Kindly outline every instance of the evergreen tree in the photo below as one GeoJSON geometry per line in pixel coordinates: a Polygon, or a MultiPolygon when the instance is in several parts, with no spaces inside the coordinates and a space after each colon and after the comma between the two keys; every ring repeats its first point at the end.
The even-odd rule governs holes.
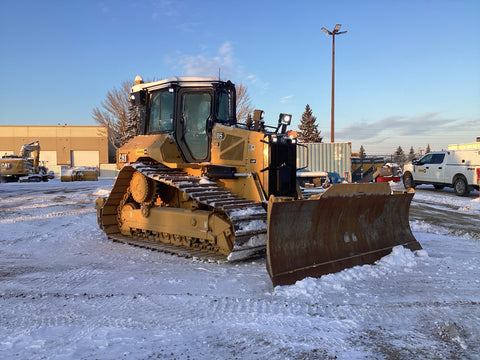
{"type": "Polygon", "coordinates": [[[253,128],[253,119],[251,114],[248,114],[245,125],[250,129],[253,128]]]}
{"type": "Polygon", "coordinates": [[[318,130],[318,126],[316,123],[316,118],[314,115],[308,103],[302,116],[301,122],[298,127],[300,131],[298,134],[298,138],[300,142],[307,143],[317,143],[322,142],[323,137],[320,136],[321,131],[318,130]]]}
{"type": "Polygon", "coordinates": [[[123,129],[120,141],[123,144],[127,142],[134,137],[141,134],[141,128],[143,115],[145,111],[145,106],[137,106],[131,103],[130,103],[128,107],[128,118],[124,125],[124,129],[123,129]]]}
{"type": "Polygon", "coordinates": [[[426,149],[425,154],[427,154],[431,152],[430,145],[428,144],[426,149]]]}
{"type": "Polygon", "coordinates": [[[393,161],[401,166],[405,163],[406,159],[405,153],[404,152],[401,146],[399,146],[395,152],[393,157],[393,161]]]}
{"type": "Polygon", "coordinates": [[[362,144],[359,151],[359,157],[362,159],[364,159],[366,156],[365,150],[362,144]]]}
{"type": "Polygon", "coordinates": [[[415,157],[416,156],[413,146],[412,146],[409,153],[407,159],[409,160],[407,161],[412,161],[415,157]]]}

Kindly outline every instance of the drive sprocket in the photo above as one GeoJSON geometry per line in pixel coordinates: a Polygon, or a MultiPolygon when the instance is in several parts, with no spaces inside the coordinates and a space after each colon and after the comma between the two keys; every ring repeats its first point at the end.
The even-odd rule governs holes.
{"type": "Polygon", "coordinates": [[[135,172],[132,177],[130,184],[131,194],[133,198],[137,203],[142,204],[146,204],[151,203],[154,197],[155,193],[155,182],[151,179],[147,177],[140,172],[135,172]]]}

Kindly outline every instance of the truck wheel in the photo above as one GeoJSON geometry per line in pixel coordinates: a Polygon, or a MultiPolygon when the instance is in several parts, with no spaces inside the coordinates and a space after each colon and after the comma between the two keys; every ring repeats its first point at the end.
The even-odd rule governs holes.
{"type": "Polygon", "coordinates": [[[461,177],[460,177],[456,179],[453,185],[455,194],[458,196],[464,196],[468,195],[470,191],[468,187],[468,185],[465,179],[461,177]]]}
{"type": "Polygon", "coordinates": [[[406,189],[414,188],[415,186],[412,175],[409,173],[408,173],[403,176],[403,183],[406,189]]]}

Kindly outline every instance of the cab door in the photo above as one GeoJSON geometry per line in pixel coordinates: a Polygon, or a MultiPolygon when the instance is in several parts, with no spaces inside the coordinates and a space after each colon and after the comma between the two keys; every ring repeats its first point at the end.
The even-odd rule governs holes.
{"type": "Polygon", "coordinates": [[[200,90],[191,89],[184,89],[180,91],[179,111],[180,117],[178,127],[176,134],[177,142],[187,162],[201,162],[210,160],[211,129],[213,96],[213,91],[204,89],[200,90]]]}
{"type": "Polygon", "coordinates": [[[415,165],[414,172],[415,174],[414,178],[419,181],[422,182],[429,182],[430,170],[430,164],[432,160],[433,154],[430,153],[421,158],[415,165]]]}
{"type": "Polygon", "coordinates": [[[421,181],[432,183],[441,183],[445,180],[443,179],[444,169],[444,160],[445,154],[438,154],[430,153],[421,158],[417,163],[415,167],[415,178],[421,181]]]}
{"type": "Polygon", "coordinates": [[[441,153],[437,154],[433,154],[432,159],[430,163],[429,170],[429,178],[431,182],[436,183],[442,183],[445,181],[444,176],[445,170],[445,166],[444,161],[445,155],[444,153],[441,153]]]}

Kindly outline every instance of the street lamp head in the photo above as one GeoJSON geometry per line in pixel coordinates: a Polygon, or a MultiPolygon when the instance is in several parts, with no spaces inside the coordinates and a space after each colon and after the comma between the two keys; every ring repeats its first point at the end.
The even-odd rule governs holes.
{"type": "Polygon", "coordinates": [[[333,32],[338,32],[341,26],[341,24],[336,24],[333,32]]]}
{"type": "Polygon", "coordinates": [[[323,31],[328,35],[332,35],[332,33],[324,27],[322,27],[321,30],[323,31]]]}

